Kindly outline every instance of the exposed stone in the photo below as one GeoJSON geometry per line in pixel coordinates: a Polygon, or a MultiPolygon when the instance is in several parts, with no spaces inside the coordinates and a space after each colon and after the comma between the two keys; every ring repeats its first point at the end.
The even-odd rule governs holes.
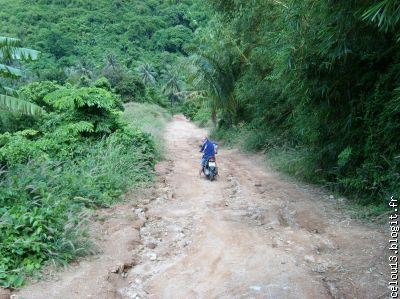
{"type": "Polygon", "coordinates": [[[136,229],[140,229],[140,228],[144,227],[145,223],[145,220],[143,219],[139,219],[137,220],[133,223],[133,227],[136,229]]]}
{"type": "Polygon", "coordinates": [[[157,260],[157,255],[154,253],[151,252],[147,254],[147,255],[151,261],[153,261],[157,260]]]}
{"type": "Polygon", "coordinates": [[[150,249],[154,249],[158,246],[154,243],[152,242],[150,242],[146,244],[146,247],[150,249]]]}
{"type": "Polygon", "coordinates": [[[315,262],[315,260],[313,256],[307,255],[304,257],[304,260],[311,263],[315,262]]]}
{"type": "Polygon", "coordinates": [[[123,264],[121,263],[118,264],[112,267],[109,271],[109,272],[114,273],[121,273],[123,270],[123,264]]]}
{"type": "Polygon", "coordinates": [[[346,202],[346,199],[344,198],[338,198],[337,201],[339,204],[342,204],[346,202]]]}

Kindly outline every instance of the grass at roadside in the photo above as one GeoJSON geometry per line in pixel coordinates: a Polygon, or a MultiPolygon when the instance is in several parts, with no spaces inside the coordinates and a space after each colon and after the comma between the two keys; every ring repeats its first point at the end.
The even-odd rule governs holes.
{"type": "Polygon", "coordinates": [[[143,131],[153,136],[160,154],[162,153],[163,147],[163,135],[166,124],[171,119],[171,115],[168,111],[157,105],[146,103],[138,103],[132,102],[125,105],[125,110],[123,114],[123,119],[127,122],[129,127],[138,128],[143,131]]]}
{"type": "MultiPolygon", "coordinates": [[[[377,201],[372,203],[365,200],[362,195],[358,196],[354,194],[343,192],[337,185],[339,184],[330,182],[328,178],[323,176],[319,171],[319,167],[315,163],[311,152],[305,148],[293,147],[289,145],[274,135],[270,135],[266,132],[261,132],[250,127],[243,126],[239,126],[229,129],[215,129],[210,136],[228,146],[238,146],[242,151],[250,152],[263,151],[266,156],[266,164],[279,172],[286,174],[303,182],[320,185],[339,197],[348,196],[349,199],[343,207],[347,211],[355,218],[375,220],[388,211],[389,207],[387,204],[377,201]]],[[[387,195],[388,199],[391,196],[387,195]]]]}

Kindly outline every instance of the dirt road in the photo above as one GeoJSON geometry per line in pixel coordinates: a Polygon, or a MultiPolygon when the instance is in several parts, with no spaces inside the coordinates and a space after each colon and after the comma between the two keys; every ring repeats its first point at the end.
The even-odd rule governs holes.
{"type": "Polygon", "coordinates": [[[352,220],[337,209],[342,202],[315,188],[301,184],[297,184],[279,176],[265,167],[261,157],[244,155],[233,150],[221,149],[218,157],[220,176],[216,182],[210,182],[199,178],[197,172],[200,156],[197,145],[204,132],[178,115],[168,126],[166,133],[167,160],[156,167],[161,179],[155,189],[149,193],[147,198],[135,205],[119,205],[111,210],[99,211],[93,232],[103,253],[94,258],[85,260],[58,275],[58,280],[38,283],[24,289],[17,295],[27,299],[58,298],[288,298],[385,298],[389,295],[386,284],[388,271],[385,260],[386,237],[381,228],[352,220]]]}

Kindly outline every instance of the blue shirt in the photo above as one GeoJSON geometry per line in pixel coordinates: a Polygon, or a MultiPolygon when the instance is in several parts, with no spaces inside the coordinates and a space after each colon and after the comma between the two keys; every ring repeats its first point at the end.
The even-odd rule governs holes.
{"type": "Polygon", "coordinates": [[[201,152],[203,153],[203,159],[207,159],[215,156],[215,145],[217,144],[207,139],[203,144],[200,151],[201,152]]]}

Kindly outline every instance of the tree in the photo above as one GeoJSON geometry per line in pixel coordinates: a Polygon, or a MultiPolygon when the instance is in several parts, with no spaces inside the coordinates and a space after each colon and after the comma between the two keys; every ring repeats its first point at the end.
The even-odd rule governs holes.
{"type": "Polygon", "coordinates": [[[0,79],[3,78],[0,82],[0,109],[11,111],[29,115],[40,115],[45,111],[38,106],[25,100],[20,99],[17,91],[11,88],[4,86],[4,81],[8,79],[15,80],[22,77],[23,73],[19,68],[12,66],[15,61],[22,60],[35,60],[38,58],[39,52],[34,50],[20,47],[20,40],[14,38],[2,37],[0,35],[0,79]]]}
{"type": "Polygon", "coordinates": [[[70,36],[67,31],[59,26],[52,24],[54,25],[49,27],[52,29],[47,29],[47,28],[42,31],[38,32],[38,37],[40,40],[37,44],[43,52],[53,55],[56,59],[60,59],[66,56],[70,56],[70,55],[74,54],[74,49],[75,45],[74,41],[70,36]]]}
{"type": "Polygon", "coordinates": [[[102,70],[102,74],[107,78],[113,87],[119,84],[123,80],[125,76],[125,72],[121,66],[118,61],[118,59],[115,54],[111,53],[110,53],[106,55],[105,60],[105,66],[102,70]]]}
{"type": "Polygon", "coordinates": [[[183,89],[182,86],[183,83],[177,72],[169,67],[162,71],[162,78],[165,82],[164,87],[163,85],[162,92],[166,95],[167,95],[171,103],[171,105],[181,100],[181,93],[183,89]]]}
{"type": "Polygon", "coordinates": [[[112,70],[114,71],[119,68],[119,65],[118,60],[115,54],[113,53],[108,53],[105,58],[106,65],[104,69],[107,70],[111,69],[112,70]]]}
{"type": "Polygon", "coordinates": [[[192,31],[188,28],[182,25],[177,25],[177,26],[159,30],[153,35],[152,40],[155,47],[161,50],[167,51],[168,52],[175,53],[179,52],[186,55],[186,47],[191,39],[193,35],[192,31]]]}
{"type": "Polygon", "coordinates": [[[137,69],[138,72],[142,80],[145,85],[154,85],[156,81],[154,77],[158,74],[154,71],[154,69],[151,64],[145,63],[143,64],[141,64],[137,69]]]}
{"type": "Polygon", "coordinates": [[[237,125],[233,130],[244,128],[243,134],[254,149],[282,147],[285,158],[293,154],[293,160],[284,167],[297,176],[316,182],[324,182],[337,190],[357,196],[357,201],[367,204],[373,203],[384,206],[388,194],[400,194],[398,175],[400,171],[399,146],[400,112],[400,4],[398,0],[337,1],[291,0],[283,1],[207,0],[218,14],[206,27],[196,32],[197,45],[194,70],[193,89],[208,91],[204,96],[221,111],[221,123],[237,125]],[[294,151],[288,154],[287,147],[294,151]]]}
{"type": "Polygon", "coordinates": [[[192,57],[194,67],[193,72],[190,77],[190,80],[194,87],[202,91],[202,96],[209,99],[208,104],[211,110],[211,118],[214,124],[216,123],[216,116],[217,110],[222,110],[226,115],[230,126],[232,121],[231,117],[234,116],[237,108],[237,102],[234,95],[235,80],[231,66],[222,65],[215,55],[210,55],[203,53],[192,57]]]}

